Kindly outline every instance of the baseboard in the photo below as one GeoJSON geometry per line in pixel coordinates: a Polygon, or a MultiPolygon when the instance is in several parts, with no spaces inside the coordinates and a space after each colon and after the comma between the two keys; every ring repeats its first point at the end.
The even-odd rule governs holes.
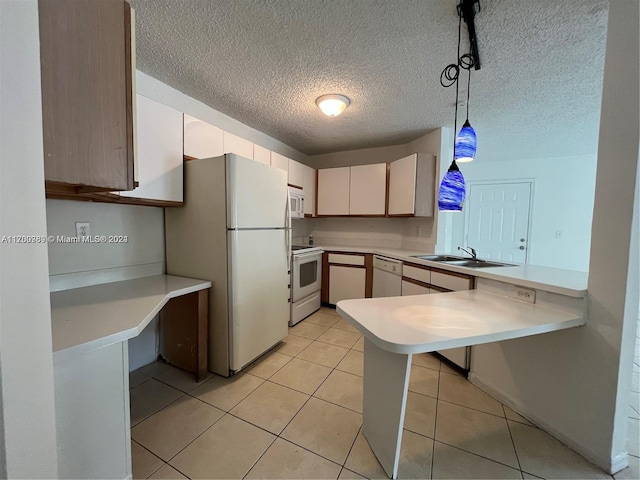
{"type": "Polygon", "coordinates": [[[468,380],[472,383],[536,425],[573,450],[602,470],[612,475],[627,467],[628,465],[628,459],[626,451],[619,453],[612,458],[604,458],[597,454],[587,447],[575,441],[575,439],[571,438],[531,412],[523,405],[510,396],[484,381],[474,373],[469,373],[468,380]]]}

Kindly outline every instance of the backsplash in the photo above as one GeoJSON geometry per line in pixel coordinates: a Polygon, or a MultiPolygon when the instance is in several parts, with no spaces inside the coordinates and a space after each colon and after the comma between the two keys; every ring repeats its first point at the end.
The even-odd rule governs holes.
{"type": "Polygon", "coordinates": [[[305,245],[308,241],[308,236],[313,235],[315,245],[335,245],[406,249],[432,252],[436,243],[433,219],[395,218],[366,218],[355,217],[351,218],[318,218],[301,220],[305,224],[298,227],[294,221],[294,244],[301,242],[305,245]]]}
{"type": "Polygon", "coordinates": [[[51,291],[108,282],[160,273],[164,273],[164,220],[162,208],[62,200],[47,200],[47,234],[57,239],[48,243],[50,286],[51,291]],[[98,243],[66,243],[61,237],[75,237],[75,222],[90,222],[90,236],[105,236],[107,241],[98,243]],[[117,242],[109,242],[111,235],[116,237],[117,242]]]}

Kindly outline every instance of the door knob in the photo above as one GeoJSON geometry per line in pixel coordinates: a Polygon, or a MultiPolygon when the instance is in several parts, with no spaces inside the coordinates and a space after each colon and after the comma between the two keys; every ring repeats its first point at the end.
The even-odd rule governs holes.
{"type": "Polygon", "coordinates": [[[521,242],[525,242],[525,238],[521,238],[520,241],[521,242]]]}
{"type": "Polygon", "coordinates": [[[520,246],[519,248],[520,250],[524,250],[526,248],[524,246],[520,246]]]}

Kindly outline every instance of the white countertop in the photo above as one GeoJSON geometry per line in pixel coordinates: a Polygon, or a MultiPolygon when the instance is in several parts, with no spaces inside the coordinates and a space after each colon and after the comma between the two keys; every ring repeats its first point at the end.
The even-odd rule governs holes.
{"type": "Polygon", "coordinates": [[[93,349],[129,339],[138,335],[170,299],[211,287],[211,282],[167,275],[157,275],[135,279],[54,292],[50,293],[51,305],[53,353],[74,348],[93,349]]]}
{"type": "MultiPolygon", "coordinates": [[[[398,249],[371,247],[363,247],[328,245],[320,245],[326,251],[336,251],[360,253],[372,253],[400,260],[404,262],[410,262],[444,270],[500,281],[568,296],[582,298],[587,295],[588,273],[577,271],[526,264],[505,267],[473,268],[450,265],[444,263],[414,258],[413,255],[428,255],[432,253],[398,249]]],[[[462,255],[450,254],[458,256],[462,255]]]]}
{"type": "Polygon", "coordinates": [[[337,302],[337,312],[346,319],[370,340],[382,349],[396,353],[419,353],[463,346],[467,346],[529,336],[584,325],[585,320],[582,314],[556,310],[547,306],[527,303],[477,290],[456,292],[384,298],[345,300],[337,302]]]}

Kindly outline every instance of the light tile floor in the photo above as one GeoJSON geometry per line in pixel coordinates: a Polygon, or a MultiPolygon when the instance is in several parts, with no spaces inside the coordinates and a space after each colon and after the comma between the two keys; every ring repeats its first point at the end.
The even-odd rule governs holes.
{"type": "MultiPolygon", "coordinates": [[[[198,384],[188,374],[162,363],[153,363],[132,373],[130,378],[133,470],[134,478],[295,478],[332,479],[387,478],[361,432],[362,414],[363,341],[360,334],[331,309],[323,308],[290,330],[290,335],[277,347],[231,379],[213,375],[198,384]]],[[[511,479],[549,478],[562,479],[612,478],[510,409],[476,387],[434,356],[424,353],[413,358],[399,472],[400,478],[511,479]]],[[[632,404],[629,408],[629,439],[630,467],[615,475],[615,479],[639,479],[638,421],[638,374],[640,370],[639,351],[636,347],[632,404]]]]}

